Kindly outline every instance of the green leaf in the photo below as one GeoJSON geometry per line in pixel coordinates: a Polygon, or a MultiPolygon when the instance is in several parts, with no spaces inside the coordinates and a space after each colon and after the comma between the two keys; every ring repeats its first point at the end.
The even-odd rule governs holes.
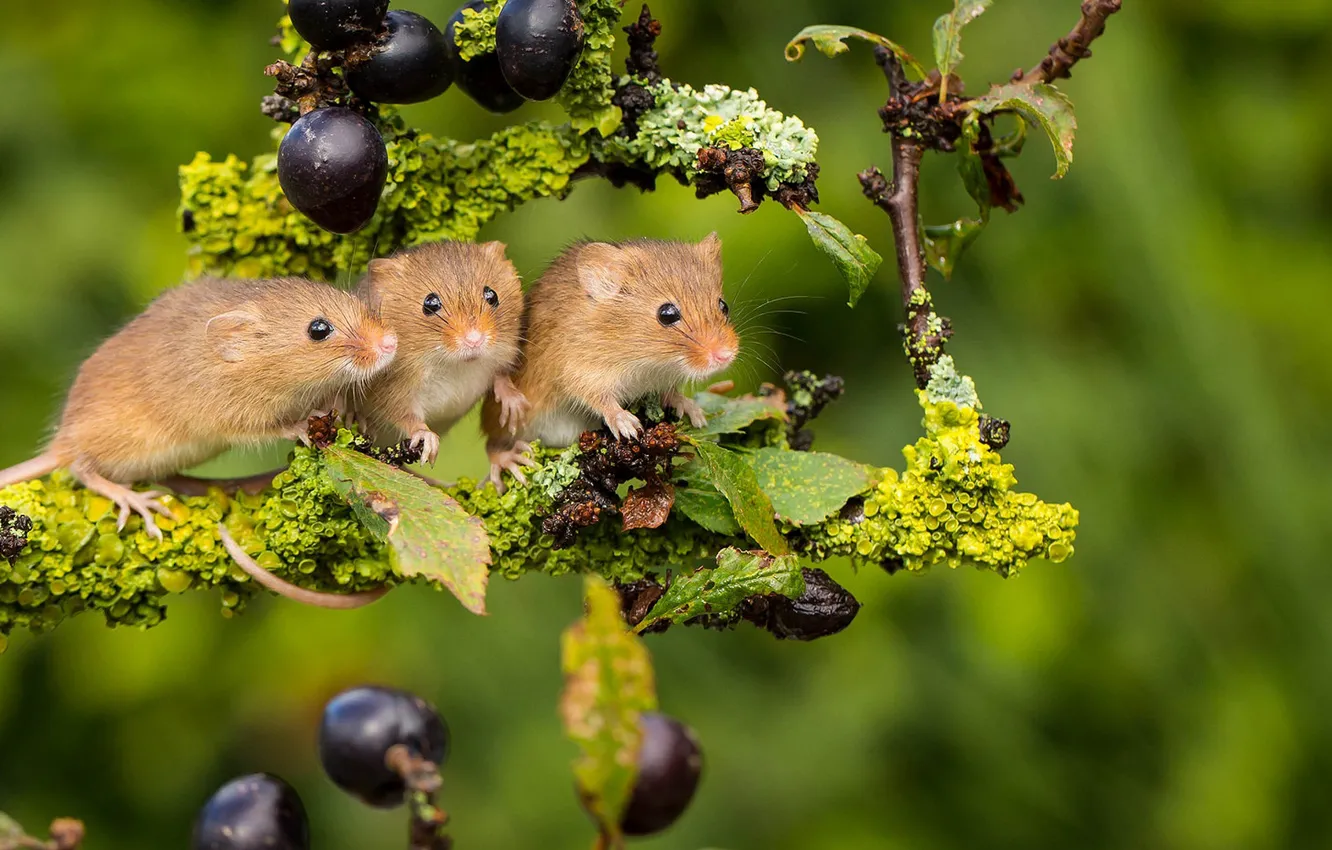
{"type": "Polygon", "coordinates": [[[752,395],[729,397],[710,392],[696,394],[695,400],[703,409],[707,417],[707,423],[703,428],[687,430],[692,435],[698,437],[711,437],[740,432],[755,422],[762,420],[775,420],[784,421],[786,417],[785,405],[775,396],[763,397],[752,395]]]}
{"type": "Polygon", "coordinates": [[[488,538],[481,520],[466,513],[456,501],[412,475],[343,446],[333,445],[323,451],[324,469],[333,488],[348,501],[359,518],[377,537],[388,542],[391,564],[404,577],[422,576],[445,586],[472,613],[485,614],[485,595],[491,557],[488,538]]]}
{"type": "Polygon", "coordinates": [[[865,237],[854,233],[837,219],[822,213],[796,208],[816,246],[830,257],[848,283],[850,288],[849,305],[854,307],[884,259],[870,247],[865,237]]]}
{"type": "Polygon", "coordinates": [[[607,847],[620,846],[620,819],[633,787],[641,738],[639,715],[657,708],[653,670],[648,653],[640,638],[629,631],[622,617],[620,596],[599,576],[588,576],[585,583],[585,616],[566,630],[562,637],[562,667],[566,679],[559,707],[566,735],[579,746],[581,753],[574,763],[574,773],[581,796],[601,828],[607,847]]]}
{"type": "Polygon", "coordinates": [[[1048,84],[1025,85],[1020,83],[995,86],[985,95],[972,102],[971,107],[979,114],[1016,113],[1032,126],[1044,129],[1052,144],[1056,160],[1056,179],[1065,176],[1072,161],[1072,152],[1076,123],[1072,103],[1061,91],[1048,84]]]}
{"type": "Polygon", "coordinates": [[[736,521],[729,503],[723,495],[714,489],[692,488],[678,488],[675,494],[675,508],[696,524],[713,533],[728,536],[739,536],[743,531],[736,521]]]}
{"type": "Polygon", "coordinates": [[[788,553],[790,547],[775,526],[773,504],[759,485],[754,469],[743,456],[707,441],[690,440],[697,454],[694,463],[700,465],[705,477],[730,503],[734,516],[740,527],[766,551],[779,555],[788,553]]]}
{"type": "Polygon", "coordinates": [[[796,525],[816,524],[840,510],[852,497],[869,489],[875,482],[874,468],[832,454],[816,452],[801,452],[764,447],[751,455],[758,483],[770,498],[777,516],[796,525]]]}
{"type": "Polygon", "coordinates": [[[20,825],[10,817],[4,813],[0,811],[0,841],[13,841],[25,837],[26,833],[20,825]]]}
{"type": "Polygon", "coordinates": [[[923,79],[926,75],[924,68],[903,48],[885,37],[855,27],[828,25],[813,25],[805,28],[786,45],[785,54],[788,61],[799,61],[804,55],[806,42],[810,42],[825,56],[834,57],[849,50],[849,46],[844,41],[848,38],[858,38],[886,48],[896,55],[904,67],[914,72],[917,79],[923,79]]]}
{"type": "Polygon", "coordinates": [[[796,555],[774,557],[763,552],[751,552],[727,548],[718,553],[716,567],[705,567],[675,577],[665,592],[635,629],[641,631],[662,620],[680,622],[705,613],[723,615],[731,613],[742,601],[753,596],[777,594],[795,599],[805,592],[805,581],[796,555]]]}
{"type": "Polygon", "coordinates": [[[936,21],[933,32],[933,43],[936,62],[942,77],[946,78],[964,58],[960,48],[962,28],[982,14],[990,5],[993,0],[954,0],[953,12],[940,16],[936,21]]]}
{"type": "Polygon", "coordinates": [[[946,225],[927,226],[923,228],[923,234],[926,260],[929,266],[935,269],[946,279],[951,278],[957,260],[967,247],[971,245],[984,229],[988,221],[988,217],[979,219],[963,218],[946,225]]]}

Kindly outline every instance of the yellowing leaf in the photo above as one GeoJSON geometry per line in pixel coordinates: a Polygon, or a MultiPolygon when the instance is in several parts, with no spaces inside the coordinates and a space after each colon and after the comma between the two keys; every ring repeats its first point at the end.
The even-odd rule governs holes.
{"type": "Polygon", "coordinates": [[[917,79],[924,79],[926,70],[906,50],[885,37],[854,27],[830,25],[813,25],[805,28],[788,43],[785,49],[785,54],[788,61],[798,61],[803,57],[806,42],[812,43],[825,56],[834,57],[849,50],[849,46],[844,41],[848,38],[857,38],[885,48],[895,54],[903,65],[914,73],[917,79]]]}
{"type": "Polygon", "coordinates": [[[657,708],[654,677],[648,652],[639,638],[630,632],[622,617],[620,597],[601,577],[589,576],[585,583],[585,616],[566,630],[562,637],[562,666],[566,680],[559,707],[566,735],[580,746],[581,753],[574,763],[575,778],[584,803],[598,822],[608,847],[619,846],[620,820],[633,787],[641,738],[639,715],[657,708]]]}
{"type": "Polygon", "coordinates": [[[1057,166],[1054,178],[1063,178],[1071,164],[1076,122],[1072,103],[1060,90],[1049,84],[1007,84],[994,87],[985,95],[972,102],[971,106],[979,114],[992,114],[1006,112],[1017,113],[1030,125],[1044,129],[1053,147],[1057,166]]]}
{"type": "Polygon", "coordinates": [[[797,525],[809,525],[818,523],[840,510],[851,498],[869,489],[874,482],[874,468],[832,454],[817,452],[801,452],[765,447],[752,454],[752,463],[760,486],[771,500],[777,517],[797,525]]]}
{"type": "Polygon", "coordinates": [[[422,576],[449,589],[470,612],[485,614],[485,595],[491,557],[488,538],[480,519],[466,513],[456,501],[415,476],[343,446],[333,445],[323,451],[324,469],[333,488],[346,499],[363,523],[378,537],[388,543],[392,565],[405,577],[422,576]]]}

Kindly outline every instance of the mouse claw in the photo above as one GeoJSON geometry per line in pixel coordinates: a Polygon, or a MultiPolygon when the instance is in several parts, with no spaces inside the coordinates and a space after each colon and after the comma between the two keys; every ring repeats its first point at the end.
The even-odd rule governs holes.
{"type": "Polygon", "coordinates": [[[163,535],[152,515],[154,511],[168,518],[174,517],[169,509],[154,498],[161,494],[154,491],[140,493],[126,489],[121,498],[112,498],[120,508],[117,527],[117,531],[123,531],[132,512],[138,514],[143,520],[145,532],[154,539],[162,541],[163,535]]]}
{"type": "Polygon", "coordinates": [[[422,453],[422,461],[429,465],[433,465],[437,459],[440,443],[440,437],[431,430],[418,430],[411,435],[411,446],[416,449],[420,449],[422,453]]]}
{"type": "Polygon", "coordinates": [[[683,395],[677,391],[662,394],[661,400],[663,405],[673,411],[681,418],[687,418],[694,428],[703,428],[706,424],[706,415],[702,407],[693,399],[683,395]]]}
{"type": "Polygon", "coordinates": [[[522,467],[533,467],[539,465],[529,455],[532,449],[530,443],[518,441],[509,449],[490,453],[491,467],[487,481],[494,486],[497,492],[501,495],[507,490],[501,478],[503,473],[507,472],[518,482],[525,487],[528,483],[522,467]]]}
{"type": "Polygon", "coordinates": [[[493,393],[500,406],[499,424],[511,434],[516,434],[521,423],[526,416],[530,408],[530,403],[526,396],[520,391],[508,376],[501,376],[495,380],[493,387],[493,393]]]}
{"type": "Polygon", "coordinates": [[[629,411],[620,410],[605,418],[606,424],[612,435],[621,440],[637,437],[642,433],[643,427],[639,419],[629,411]]]}

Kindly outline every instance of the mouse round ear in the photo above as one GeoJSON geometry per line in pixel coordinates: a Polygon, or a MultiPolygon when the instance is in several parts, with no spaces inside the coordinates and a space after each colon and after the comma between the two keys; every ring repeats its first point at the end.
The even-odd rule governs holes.
{"type": "Polygon", "coordinates": [[[507,247],[505,243],[498,241],[487,241],[480,246],[494,258],[500,260],[506,259],[506,255],[507,247]]]}
{"type": "Polygon", "coordinates": [[[370,260],[367,266],[368,279],[373,283],[376,279],[396,273],[399,267],[399,260],[392,257],[384,257],[370,260]]]}
{"type": "Polygon", "coordinates": [[[720,263],[722,258],[722,245],[721,240],[717,232],[713,231],[697,244],[705,257],[715,262],[720,263]]]}
{"type": "Polygon", "coordinates": [[[627,272],[627,255],[624,249],[618,246],[606,243],[588,243],[581,247],[577,260],[579,280],[587,294],[595,300],[602,301],[610,299],[619,294],[626,280],[627,272]]]}
{"type": "Polygon", "coordinates": [[[259,316],[242,310],[235,310],[212,317],[205,326],[205,339],[211,351],[222,360],[226,362],[238,362],[244,359],[245,342],[257,331],[260,324],[259,316]]]}

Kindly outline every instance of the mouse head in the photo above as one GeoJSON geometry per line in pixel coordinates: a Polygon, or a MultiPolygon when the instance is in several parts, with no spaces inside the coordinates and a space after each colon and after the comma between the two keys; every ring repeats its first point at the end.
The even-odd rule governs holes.
{"type": "Polygon", "coordinates": [[[671,241],[637,240],[616,244],[591,242],[580,247],[576,257],[577,275],[592,306],[594,324],[608,330],[625,347],[618,354],[657,366],[678,367],[685,378],[702,379],[732,364],[738,352],[739,339],[730,321],[730,308],[724,298],[720,239],[714,232],[697,244],[671,241]]]}
{"type": "Polygon", "coordinates": [[[209,318],[204,331],[210,351],[223,363],[243,363],[258,384],[269,374],[274,382],[287,381],[298,386],[347,384],[365,381],[390,364],[398,347],[397,338],[353,294],[298,277],[245,283],[244,298],[237,307],[209,318]]]}
{"type": "Polygon", "coordinates": [[[403,357],[439,357],[455,361],[492,360],[508,363],[517,357],[523,310],[521,279],[506,256],[503,242],[471,243],[445,241],[429,243],[370,262],[368,277],[362,285],[362,296],[399,335],[403,357]]]}

